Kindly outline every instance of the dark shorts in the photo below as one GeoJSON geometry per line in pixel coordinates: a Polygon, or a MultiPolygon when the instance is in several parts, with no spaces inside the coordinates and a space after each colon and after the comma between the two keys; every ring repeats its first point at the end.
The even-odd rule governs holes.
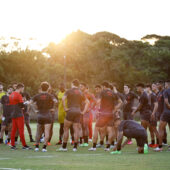
{"type": "Polygon", "coordinates": [[[143,120],[150,122],[151,118],[151,112],[146,113],[148,112],[140,114],[140,119],[143,120]]]}
{"type": "Polygon", "coordinates": [[[135,138],[137,143],[137,146],[140,147],[144,147],[144,145],[147,141],[147,135],[146,130],[142,129],[140,130],[126,130],[124,131],[124,135],[129,138],[135,138]]]}
{"type": "Polygon", "coordinates": [[[26,122],[30,122],[30,117],[28,113],[24,113],[24,121],[26,122]]]}
{"type": "Polygon", "coordinates": [[[96,123],[96,127],[103,127],[107,126],[108,127],[113,127],[114,125],[114,120],[113,115],[107,116],[99,115],[99,117],[96,123]]]}
{"type": "Polygon", "coordinates": [[[166,123],[170,124],[170,113],[166,112],[163,112],[162,116],[161,114],[161,121],[168,122],[166,123]]]}
{"type": "Polygon", "coordinates": [[[157,127],[157,120],[151,120],[150,123],[151,126],[157,127]]]}
{"type": "Polygon", "coordinates": [[[38,113],[37,116],[37,122],[40,124],[51,124],[53,122],[52,115],[50,112],[45,112],[47,113],[38,113]]]}
{"type": "Polygon", "coordinates": [[[79,108],[70,108],[68,112],[67,110],[66,119],[66,120],[70,121],[74,123],[81,123],[81,121],[82,117],[83,117],[79,108]]]}
{"type": "Polygon", "coordinates": [[[3,122],[2,120],[2,126],[8,126],[11,122],[12,124],[12,119],[8,117],[7,116],[3,122]]]}
{"type": "Polygon", "coordinates": [[[123,119],[126,120],[133,120],[133,117],[131,113],[133,112],[123,112],[123,119]]]}

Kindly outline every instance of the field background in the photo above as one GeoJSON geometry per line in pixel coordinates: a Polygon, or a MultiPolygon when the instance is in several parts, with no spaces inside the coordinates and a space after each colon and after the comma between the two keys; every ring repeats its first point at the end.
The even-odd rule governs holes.
{"type": "MultiPolygon", "coordinates": [[[[21,148],[21,144],[17,145],[18,150],[14,151],[10,150],[9,146],[4,145],[0,145],[0,170],[12,170],[10,169],[17,170],[56,170],[54,169],[61,170],[59,169],[65,170],[69,169],[70,170],[74,169],[78,170],[82,170],[86,169],[90,170],[94,169],[101,170],[108,170],[112,169],[121,170],[134,170],[138,169],[145,170],[170,170],[170,154],[165,146],[163,153],[156,153],[152,151],[152,149],[149,150],[149,154],[139,155],[136,150],[136,143],[137,142],[133,141],[133,145],[127,146],[124,148],[121,155],[111,155],[107,152],[104,152],[102,148],[97,150],[96,152],[89,152],[87,148],[78,148],[78,152],[74,153],[70,144],[68,146],[69,151],[67,153],[57,152],[55,150],[61,146],[55,146],[55,144],[58,140],[58,133],[59,125],[55,122],[54,130],[54,134],[52,140],[52,146],[47,147],[48,151],[47,153],[35,152],[31,150],[27,151],[23,151],[21,148]]],[[[31,126],[33,131],[33,135],[35,136],[36,124],[32,122],[31,126]]],[[[26,140],[29,141],[28,133],[25,127],[26,140]]],[[[170,140],[169,129],[168,129],[168,140],[170,145],[170,140]]],[[[28,145],[33,147],[33,143],[28,143],[28,145]]],[[[92,144],[91,142],[89,148],[92,144]]],[[[42,146],[41,143],[40,150],[42,146]]]]}

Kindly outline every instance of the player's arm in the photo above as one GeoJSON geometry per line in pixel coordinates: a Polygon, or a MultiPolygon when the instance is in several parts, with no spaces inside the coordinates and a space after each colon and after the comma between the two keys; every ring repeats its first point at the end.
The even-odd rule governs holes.
{"type": "Polygon", "coordinates": [[[170,104],[168,100],[168,95],[167,91],[165,91],[164,96],[164,101],[167,107],[170,109],[170,104]]]}
{"type": "Polygon", "coordinates": [[[117,100],[118,102],[113,111],[113,113],[116,113],[121,107],[123,103],[121,99],[119,97],[117,100]]]}
{"type": "Polygon", "coordinates": [[[168,98],[166,98],[164,99],[165,103],[170,110],[170,104],[168,100],[168,98]]]}
{"type": "Polygon", "coordinates": [[[124,142],[121,147],[123,148],[124,146],[128,144],[129,139],[127,138],[124,142]]]}
{"type": "Polygon", "coordinates": [[[133,117],[135,113],[139,111],[140,111],[143,106],[143,102],[140,102],[137,108],[134,108],[133,113],[132,111],[132,115],[133,117]]]}
{"type": "Polygon", "coordinates": [[[87,111],[89,107],[90,102],[89,101],[86,97],[85,101],[85,105],[84,109],[82,113],[84,115],[87,111]]]}
{"type": "Polygon", "coordinates": [[[158,106],[158,102],[154,102],[154,107],[153,111],[151,115],[152,120],[156,119],[155,118],[155,113],[157,112],[158,106]]]}
{"type": "Polygon", "coordinates": [[[118,150],[119,152],[121,150],[121,146],[123,139],[123,131],[119,131],[118,133],[118,137],[116,147],[115,146],[114,151],[118,150]]]}
{"type": "Polygon", "coordinates": [[[68,107],[67,109],[66,105],[67,93],[65,93],[62,99],[62,101],[63,107],[66,112],[68,111],[68,107]]]}

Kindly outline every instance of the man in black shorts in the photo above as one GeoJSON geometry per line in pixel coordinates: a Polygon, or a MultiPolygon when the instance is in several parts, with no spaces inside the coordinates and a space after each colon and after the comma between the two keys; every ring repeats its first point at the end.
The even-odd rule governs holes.
{"type": "Polygon", "coordinates": [[[9,106],[9,96],[13,91],[13,90],[12,86],[8,86],[7,90],[7,94],[5,95],[1,98],[1,103],[3,106],[3,110],[2,125],[0,135],[0,144],[3,143],[3,139],[4,133],[7,127],[8,131],[8,145],[10,145],[11,132],[12,128],[12,120],[11,116],[12,108],[10,104],[9,106]]]}
{"type": "Polygon", "coordinates": [[[160,141],[160,146],[154,150],[157,151],[162,151],[162,145],[164,134],[165,129],[167,124],[170,124],[170,81],[167,81],[166,84],[167,88],[164,92],[164,108],[163,112],[161,116],[159,127],[160,141]]]}
{"type": "Polygon", "coordinates": [[[134,102],[135,99],[138,99],[138,97],[135,93],[130,90],[130,86],[126,84],[124,86],[124,99],[125,97],[123,111],[123,116],[124,120],[133,120],[133,116],[131,114],[133,110],[134,102]]]}
{"type": "Polygon", "coordinates": [[[31,100],[30,96],[27,92],[23,92],[22,95],[24,103],[24,110],[23,108],[24,120],[30,139],[30,142],[35,142],[33,139],[32,135],[32,131],[30,125],[30,121],[29,110],[30,100],[31,100]]]}
{"type": "Polygon", "coordinates": [[[157,128],[157,121],[156,114],[158,107],[157,97],[155,93],[151,91],[153,90],[152,89],[151,85],[147,84],[146,87],[146,91],[148,95],[149,99],[149,101],[151,108],[152,113],[151,116],[150,125],[149,129],[151,136],[151,144],[149,144],[149,147],[155,148],[158,147],[159,141],[159,134],[157,128]],[[155,135],[157,139],[157,144],[155,144],[155,135]]]}
{"type": "Polygon", "coordinates": [[[41,93],[33,97],[33,102],[36,103],[38,111],[37,116],[37,125],[36,140],[36,144],[35,151],[39,151],[39,146],[41,136],[42,138],[43,131],[45,135],[44,145],[42,151],[43,152],[47,152],[46,146],[47,147],[50,135],[51,128],[53,120],[53,118],[52,114],[54,113],[53,110],[54,101],[53,100],[53,96],[48,93],[48,91],[49,87],[50,87],[48,82],[42,82],[41,85],[41,93]]]}
{"type": "Polygon", "coordinates": [[[103,88],[103,92],[102,90],[99,100],[96,102],[100,103],[100,110],[99,117],[96,123],[93,138],[93,147],[88,150],[91,151],[96,151],[96,145],[98,138],[98,134],[100,130],[101,140],[102,141],[104,141],[104,137],[108,134],[108,143],[106,149],[105,147],[105,151],[109,151],[111,143],[112,143],[114,135],[113,132],[114,129],[113,128],[114,115],[120,107],[122,103],[121,99],[108,88],[110,88],[110,84],[107,82],[103,82],[102,84],[103,88]]]}
{"type": "Polygon", "coordinates": [[[79,131],[80,121],[81,115],[84,115],[87,111],[89,105],[89,101],[88,101],[80,90],[79,87],[79,82],[78,80],[74,80],[71,85],[71,89],[67,90],[62,99],[64,109],[66,112],[67,113],[64,121],[64,131],[63,142],[62,147],[58,150],[61,151],[67,151],[67,143],[69,135],[69,130],[71,126],[72,125],[73,125],[74,133],[74,146],[73,151],[75,152],[77,151],[77,147],[79,136],[79,131]],[[84,101],[85,103],[84,110],[82,111],[81,112],[81,108],[84,101]],[[67,106],[66,108],[66,103],[65,101],[67,98],[67,106]]]}
{"type": "Polygon", "coordinates": [[[151,107],[149,103],[149,98],[147,94],[144,90],[144,86],[145,87],[143,83],[140,83],[136,85],[137,91],[141,96],[140,97],[139,101],[139,105],[132,113],[132,117],[138,110],[140,113],[141,125],[147,130],[148,127],[149,129],[151,117],[152,112],[151,111],[151,107]]]}
{"type": "MultiPolygon", "coordinates": [[[[122,148],[127,144],[129,139],[135,138],[137,143],[138,149],[138,153],[143,154],[144,152],[144,146],[147,140],[147,135],[146,131],[141,125],[136,122],[132,120],[124,120],[120,123],[118,131],[118,139],[116,147],[112,150],[115,151],[117,150],[117,153],[121,153],[121,148],[122,148]],[[122,146],[123,136],[126,136],[127,138],[127,139],[122,146]]],[[[111,154],[113,154],[116,152],[111,152],[111,154]]]]}
{"type": "MultiPolygon", "coordinates": [[[[164,89],[165,91],[164,87],[165,85],[164,81],[160,81],[156,84],[159,91],[159,92],[157,96],[158,104],[158,108],[157,117],[160,122],[160,120],[161,116],[164,110],[164,89]]],[[[167,143],[167,136],[166,127],[164,130],[163,145],[165,146],[169,145],[167,143]]]]}

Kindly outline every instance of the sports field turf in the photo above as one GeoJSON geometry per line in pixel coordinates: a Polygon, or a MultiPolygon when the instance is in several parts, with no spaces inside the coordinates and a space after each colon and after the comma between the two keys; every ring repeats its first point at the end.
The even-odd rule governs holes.
{"type": "MultiPolygon", "coordinates": [[[[55,122],[54,131],[54,135],[52,139],[52,146],[47,147],[48,151],[47,153],[35,152],[31,150],[26,151],[21,149],[21,144],[17,145],[18,149],[19,150],[13,151],[10,150],[9,146],[4,145],[0,145],[0,169],[7,170],[15,169],[18,170],[37,170],[35,169],[42,170],[57,170],[64,169],[62,170],[73,169],[82,170],[86,169],[89,170],[93,169],[102,170],[108,170],[112,169],[119,170],[125,169],[128,170],[139,170],[137,169],[146,170],[170,170],[170,154],[165,147],[163,153],[155,153],[150,149],[148,154],[141,155],[137,154],[136,147],[136,143],[134,140],[133,145],[127,146],[124,148],[121,155],[112,155],[108,152],[104,152],[102,148],[97,150],[96,152],[89,152],[87,148],[79,148],[77,153],[72,152],[72,147],[69,143],[69,151],[64,153],[60,152],[56,152],[56,149],[61,146],[55,146],[56,141],[58,141],[58,130],[59,126],[55,122]]],[[[31,124],[32,129],[35,136],[36,124],[31,124]]],[[[28,134],[25,128],[26,140],[28,141],[28,134]]],[[[169,129],[168,130],[168,140],[170,145],[170,140],[169,129]]],[[[28,142],[29,146],[33,146],[33,144],[28,142]]]]}

